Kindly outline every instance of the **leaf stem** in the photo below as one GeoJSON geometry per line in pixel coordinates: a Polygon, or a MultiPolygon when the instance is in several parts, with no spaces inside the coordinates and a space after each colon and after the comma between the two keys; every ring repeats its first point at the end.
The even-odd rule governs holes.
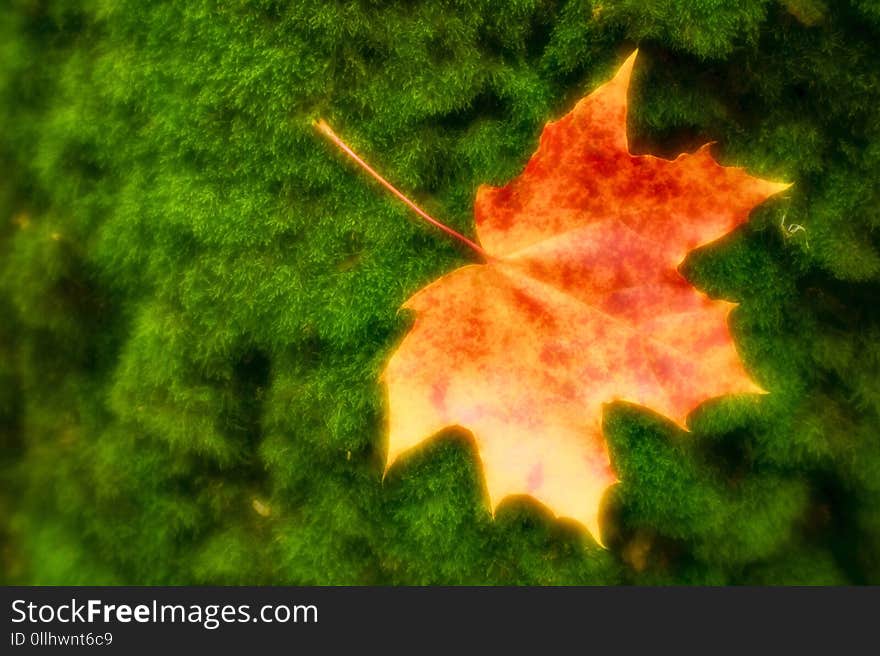
{"type": "Polygon", "coordinates": [[[480,245],[446,225],[430,216],[391,184],[351,149],[330,127],[323,119],[313,122],[314,127],[331,141],[343,152],[395,196],[425,220],[468,246],[486,260],[493,259],[480,245]]]}

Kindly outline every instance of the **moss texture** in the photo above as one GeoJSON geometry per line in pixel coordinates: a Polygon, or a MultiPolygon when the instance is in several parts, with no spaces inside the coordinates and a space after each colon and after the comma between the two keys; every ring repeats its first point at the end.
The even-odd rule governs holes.
{"type": "Polygon", "coordinates": [[[613,584],[880,583],[880,113],[880,4],[873,0],[519,0],[511,2],[114,1],[6,0],[0,18],[0,582],[43,584],[613,584]],[[606,497],[605,551],[579,529],[524,497],[505,501],[494,519],[489,515],[471,441],[450,431],[403,460],[382,480],[383,401],[377,373],[412,319],[396,310],[412,292],[470,257],[449,240],[415,220],[314,136],[309,121],[322,116],[427,210],[472,235],[471,199],[479,182],[504,183],[522,169],[544,125],[607,77],[636,45],[641,49],[631,95],[630,135],[634,151],[669,156],[712,140],[719,160],[795,186],[754,212],[748,226],[687,258],[683,271],[701,290],[741,304],[732,319],[741,354],[769,396],[712,400],[695,411],[687,434],[641,408],[614,405],[606,413],[606,431],[622,482],[606,497]]]}

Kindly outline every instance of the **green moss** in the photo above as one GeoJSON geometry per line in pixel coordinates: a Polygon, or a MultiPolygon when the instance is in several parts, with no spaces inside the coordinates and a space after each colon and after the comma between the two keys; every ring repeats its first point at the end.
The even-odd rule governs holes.
{"type": "Polygon", "coordinates": [[[880,18],[874,1],[557,0],[425,2],[135,2],[11,0],[0,11],[0,399],[0,559],[3,583],[494,583],[500,584],[623,583],[880,583],[880,256],[877,171],[880,166],[880,18]],[[412,319],[397,309],[414,290],[468,260],[467,253],[421,224],[333,153],[310,129],[311,119],[325,116],[359,150],[431,212],[470,235],[474,192],[479,183],[502,183],[520,172],[544,125],[608,76],[635,46],[641,48],[631,96],[631,149],[670,157],[711,140],[718,160],[795,186],[754,212],[748,226],[690,256],[681,269],[703,291],[740,304],[731,321],[743,359],[769,395],[713,400],[695,410],[685,433],[645,410],[616,404],[605,415],[606,431],[621,481],[605,498],[605,548],[528,498],[509,499],[491,517],[472,443],[464,434],[445,432],[382,475],[384,406],[377,373],[412,319]]]}

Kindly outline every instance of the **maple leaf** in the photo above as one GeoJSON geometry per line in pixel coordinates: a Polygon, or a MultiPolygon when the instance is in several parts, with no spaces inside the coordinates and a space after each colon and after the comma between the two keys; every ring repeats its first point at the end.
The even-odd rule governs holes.
{"type": "Polygon", "coordinates": [[[475,204],[477,244],[427,216],[362,161],[323,123],[318,126],[381,182],[424,217],[472,246],[487,262],[458,268],[419,291],[402,306],[415,312],[414,324],[382,372],[389,406],[387,467],[403,452],[453,425],[471,431],[482,465],[492,511],[508,495],[530,494],[559,516],[577,519],[601,542],[598,520],[601,498],[616,480],[602,430],[603,405],[619,400],[645,406],[685,428],[687,414],[707,399],[733,393],[761,393],[740,362],[726,321],[734,304],[710,299],[691,286],[676,270],[689,251],[715,240],[746,221],[752,208],[789,185],[753,178],[739,168],[720,166],[705,147],[672,160],[629,153],[626,130],[627,92],[635,57],[633,53],[610,81],[580,101],[568,115],[545,126],[537,149],[522,174],[504,187],[479,187],[475,204]]]}

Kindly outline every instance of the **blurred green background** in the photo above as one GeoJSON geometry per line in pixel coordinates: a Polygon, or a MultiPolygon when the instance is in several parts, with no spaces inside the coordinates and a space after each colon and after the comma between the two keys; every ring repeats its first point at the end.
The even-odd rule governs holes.
{"type": "Polygon", "coordinates": [[[809,584],[880,583],[880,23],[876,0],[523,0],[507,2],[116,1],[6,0],[0,17],[0,584],[809,584]],[[731,320],[742,357],[769,396],[712,400],[693,412],[688,434],[642,408],[615,406],[606,411],[605,428],[621,483],[605,497],[604,551],[583,531],[527,498],[510,498],[491,519],[471,440],[451,430],[400,461],[382,481],[384,404],[377,374],[412,319],[397,309],[413,291],[470,259],[454,242],[416,220],[313,133],[309,121],[323,116],[372,163],[434,215],[472,236],[472,201],[478,183],[503,184],[518,173],[533,151],[543,125],[611,75],[635,46],[641,48],[632,85],[629,133],[633,151],[670,157],[711,140],[718,160],[795,187],[754,211],[748,225],[688,258],[682,270],[700,290],[741,304],[731,320]]]}

